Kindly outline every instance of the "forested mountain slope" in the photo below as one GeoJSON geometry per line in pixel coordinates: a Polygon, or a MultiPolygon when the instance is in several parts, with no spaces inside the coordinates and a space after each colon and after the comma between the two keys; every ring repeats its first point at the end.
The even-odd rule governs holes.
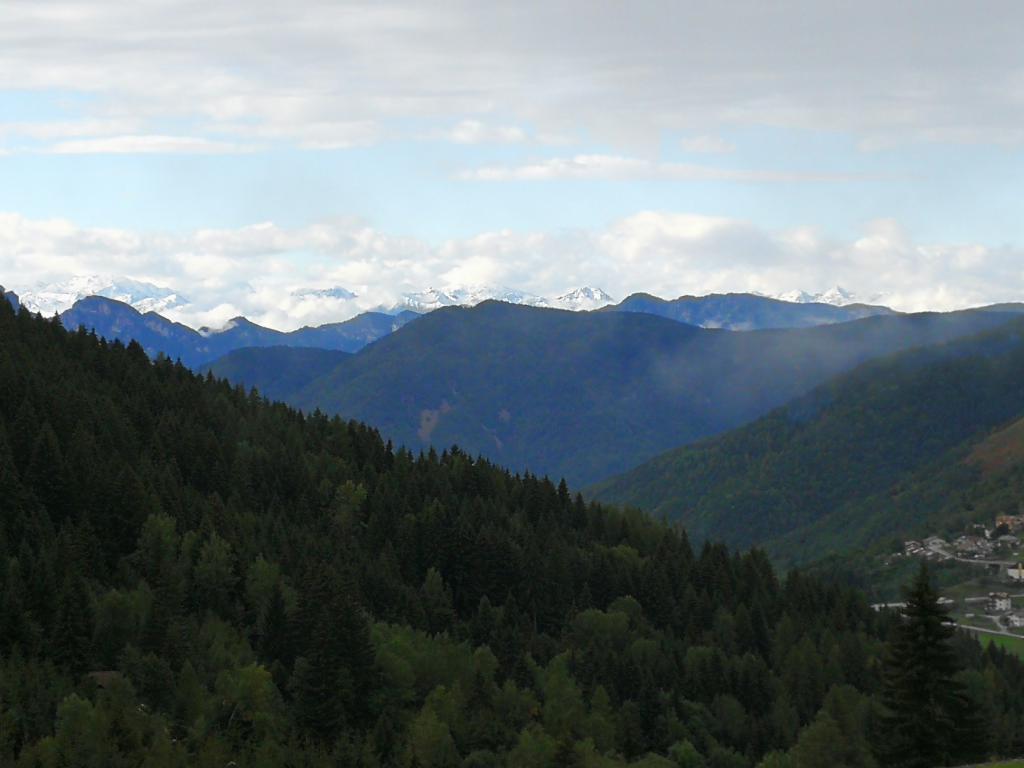
{"type": "MultiPolygon", "coordinates": [[[[739,546],[766,545],[776,555],[805,561],[973,518],[990,523],[998,486],[1013,476],[1001,471],[984,472],[983,461],[968,461],[973,446],[994,430],[1024,415],[1024,321],[1018,320],[991,332],[874,361],[832,381],[754,423],[712,440],[668,453],[594,489],[596,499],[635,505],[683,523],[697,540],[712,536],[739,546]]],[[[1006,440],[996,455],[1007,454],[1006,440]]]]}
{"type": "MultiPolygon", "coordinates": [[[[703,329],[637,313],[575,313],[488,302],[471,309],[455,308],[437,310],[372,345],[286,399],[305,410],[319,409],[370,423],[396,443],[414,448],[457,444],[511,468],[566,478],[572,484],[596,481],[625,470],[661,452],[749,422],[833,376],[877,355],[976,332],[1007,322],[1010,316],[975,312],[881,317],[817,328],[740,333],[703,329]]],[[[261,380],[241,380],[260,388],[261,380]]]]}
{"type": "Polygon", "coordinates": [[[314,348],[288,347],[247,347],[232,351],[212,363],[201,367],[199,372],[213,371],[217,377],[240,382],[259,380],[259,394],[271,400],[284,400],[291,394],[332,371],[351,356],[347,352],[314,348]]]}
{"type": "MultiPolygon", "coordinates": [[[[564,488],[532,476],[517,477],[459,451],[418,456],[393,451],[368,427],[321,416],[305,417],[164,360],[152,363],[138,345],[109,344],[0,304],[0,761],[23,766],[412,766],[679,766],[753,766],[770,750],[790,750],[813,761],[825,747],[857,757],[847,765],[871,765],[868,739],[886,616],[872,613],[856,593],[793,574],[780,583],[762,553],[735,555],[716,545],[693,554],[683,533],[640,515],[587,504],[564,488]]],[[[992,715],[992,750],[1006,754],[1023,749],[1024,670],[1014,659],[967,642],[960,649],[971,691],[992,715]]]]}

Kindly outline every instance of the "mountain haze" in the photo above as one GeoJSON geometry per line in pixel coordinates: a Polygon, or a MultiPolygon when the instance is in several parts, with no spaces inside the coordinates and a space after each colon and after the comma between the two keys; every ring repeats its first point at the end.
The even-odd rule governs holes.
{"type": "MultiPolygon", "coordinates": [[[[1008,321],[1006,314],[975,312],[878,317],[822,327],[742,333],[703,329],[645,314],[625,312],[574,313],[488,302],[471,309],[452,308],[435,311],[343,361],[335,370],[287,396],[285,400],[306,410],[318,409],[371,423],[396,442],[414,448],[458,444],[514,469],[565,477],[574,483],[594,482],[632,467],[661,452],[746,423],[832,377],[880,354],[975,333],[1008,321]]],[[[264,366],[256,350],[247,358],[248,371],[223,370],[245,385],[261,387],[264,366]]]]}
{"type": "Polygon", "coordinates": [[[301,390],[313,381],[331,372],[349,358],[352,354],[345,351],[304,347],[246,347],[234,350],[212,362],[200,367],[200,372],[213,371],[217,377],[236,382],[254,381],[253,370],[259,368],[260,395],[272,400],[283,401],[296,391],[301,390]]]}
{"type": "Polygon", "coordinates": [[[722,328],[739,331],[763,329],[808,327],[849,321],[877,315],[894,314],[889,308],[854,304],[841,307],[826,303],[792,302],[746,293],[713,294],[702,296],[683,296],[673,300],[666,300],[647,294],[632,294],[618,304],[606,307],[604,311],[619,311],[647,313],[706,328],[722,328]]]}
{"type": "Polygon", "coordinates": [[[1003,327],[983,334],[907,352],[870,363],[837,378],[751,424],[714,439],[666,453],[621,476],[595,486],[592,495],[604,501],[634,505],[683,523],[696,539],[723,539],[733,544],[767,546],[776,556],[805,562],[910,535],[960,529],[969,522],[991,523],[996,514],[1018,514],[1024,483],[1024,439],[1019,420],[1024,414],[1024,320],[1016,319],[1003,327]]]}

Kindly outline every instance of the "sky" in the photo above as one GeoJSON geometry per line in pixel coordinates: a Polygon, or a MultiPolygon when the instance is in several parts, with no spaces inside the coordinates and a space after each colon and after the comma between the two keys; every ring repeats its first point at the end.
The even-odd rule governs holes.
{"type": "Polygon", "coordinates": [[[176,319],[211,325],[241,313],[278,327],[328,320],[429,286],[502,285],[548,297],[588,284],[620,298],[639,290],[670,297],[708,292],[822,290],[835,285],[905,310],[948,309],[1024,298],[1024,6],[1017,2],[732,2],[342,2],[319,0],[5,0],[0,9],[0,284],[17,289],[92,274],[125,276],[174,288],[193,301],[176,319]],[[348,309],[324,306],[300,317],[288,298],[298,289],[337,286],[359,294],[348,309]]]}

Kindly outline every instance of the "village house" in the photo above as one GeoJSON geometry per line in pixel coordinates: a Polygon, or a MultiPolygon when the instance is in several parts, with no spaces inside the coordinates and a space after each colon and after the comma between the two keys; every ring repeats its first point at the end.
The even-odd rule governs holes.
{"type": "Polygon", "coordinates": [[[1004,524],[1009,531],[1014,532],[1024,530],[1024,516],[1020,515],[1001,515],[996,517],[996,528],[1004,524]]]}
{"type": "Polygon", "coordinates": [[[1015,536],[1007,534],[999,537],[997,541],[998,546],[1007,549],[1012,549],[1017,547],[1019,543],[1019,538],[1015,536]]]}
{"type": "Polygon", "coordinates": [[[920,541],[912,540],[904,541],[903,551],[906,556],[915,556],[923,552],[923,546],[920,541]]]}
{"type": "Polygon", "coordinates": [[[975,557],[991,553],[992,549],[992,545],[986,540],[977,536],[962,536],[954,541],[954,544],[957,554],[961,556],[973,556],[975,557]]]}
{"type": "Polygon", "coordinates": [[[986,604],[986,612],[989,614],[999,614],[1008,613],[1012,607],[1012,602],[1008,593],[1002,592],[994,592],[989,594],[986,604]]]}

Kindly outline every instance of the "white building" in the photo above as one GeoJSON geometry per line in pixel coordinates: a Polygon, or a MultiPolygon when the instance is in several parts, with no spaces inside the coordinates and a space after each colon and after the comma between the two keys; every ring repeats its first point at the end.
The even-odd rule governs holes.
{"type": "Polygon", "coordinates": [[[1009,594],[1000,592],[1002,593],[990,593],[988,599],[986,606],[987,613],[992,614],[997,614],[1008,613],[1012,607],[1012,603],[1009,594]]]}

